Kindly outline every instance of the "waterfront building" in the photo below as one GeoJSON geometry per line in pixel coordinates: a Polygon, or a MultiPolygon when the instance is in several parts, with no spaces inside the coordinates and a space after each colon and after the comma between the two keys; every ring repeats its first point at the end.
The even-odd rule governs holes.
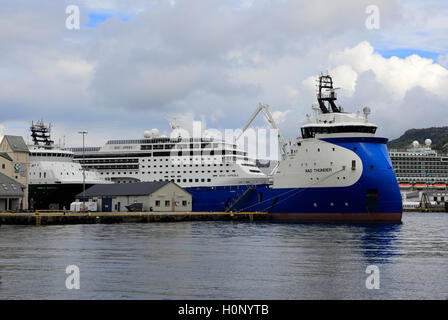
{"type": "Polygon", "coordinates": [[[28,209],[28,189],[29,179],[28,175],[29,165],[29,150],[25,142],[21,136],[5,135],[0,144],[0,172],[2,176],[0,184],[0,196],[3,200],[0,205],[0,209],[5,210],[28,209]]]}
{"type": "Polygon", "coordinates": [[[173,182],[167,181],[154,181],[152,182],[139,182],[127,184],[99,184],[91,187],[85,191],[85,197],[82,192],[77,195],[77,201],[96,202],[98,211],[107,212],[114,212],[127,211],[127,206],[132,206],[140,211],[171,212],[187,212],[192,210],[192,198],[191,194],[173,182]]]}

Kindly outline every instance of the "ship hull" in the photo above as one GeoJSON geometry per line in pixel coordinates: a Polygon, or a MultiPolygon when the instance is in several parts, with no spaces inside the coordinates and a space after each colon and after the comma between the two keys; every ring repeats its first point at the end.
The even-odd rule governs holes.
{"type": "Polygon", "coordinates": [[[402,213],[324,213],[320,214],[312,213],[285,213],[283,214],[279,213],[274,215],[273,216],[274,220],[279,221],[286,221],[313,222],[336,222],[363,223],[400,223],[402,218],[402,213]]]}
{"type": "MultiPolygon", "coordinates": [[[[83,191],[83,184],[76,183],[78,184],[29,184],[29,208],[32,210],[57,210],[70,209],[70,205],[75,199],[76,195],[83,191]]],[[[86,190],[94,184],[86,184],[85,186],[86,190]]]]}
{"type": "Polygon", "coordinates": [[[334,186],[322,188],[317,187],[299,188],[277,188],[267,185],[217,187],[205,189],[197,188],[188,189],[193,196],[193,211],[267,212],[272,214],[272,219],[282,221],[335,222],[400,222],[402,217],[402,202],[399,188],[386,147],[387,139],[377,138],[332,138],[325,141],[353,151],[361,159],[364,169],[358,181],[350,186],[334,186]]]}

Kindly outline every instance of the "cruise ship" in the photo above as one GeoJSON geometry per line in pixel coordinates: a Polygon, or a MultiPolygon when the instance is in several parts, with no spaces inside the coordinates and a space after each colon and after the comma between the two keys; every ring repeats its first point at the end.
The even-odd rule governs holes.
{"type": "Polygon", "coordinates": [[[445,190],[448,182],[448,156],[440,154],[431,148],[432,140],[426,139],[423,146],[417,141],[412,142],[412,147],[405,150],[391,149],[389,152],[397,178],[400,187],[403,191],[432,189],[445,190]]]}
{"type": "Polygon", "coordinates": [[[67,150],[63,150],[54,144],[50,137],[51,126],[39,121],[32,124],[30,128],[33,144],[28,146],[30,151],[29,186],[29,209],[50,209],[55,210],[70,209],[70,203],[75,200],[75,195],[82,192],[84,184],[86,189],[94,184],[109,183],[95,172],[85,170],[85,180],[83,176],[84,171],[79,163],[73,161],[74,153],[67,150]]]}
{"type": "Polygon", "coordinates": [[[171,137],[161,136],[156,128],[144,133],[143,139],[109,140],[103,147],[73,148],[68,149],[75,153],[75,160],[90,171],[94,171],[108,181],[116,183],[127,183],[153,181],[173,181],[191,193],[193,197],[193,211],[224,211],[227,207],[226,202],[229,197],[246,188],[258,185],[267,185],[269,177],[256,166],[256,161],[234,143],[205,137],[195,138],[182,137],[180,128],[174,123],[170,123],[173,130],[171,137]],[[204,195],[203,192],[207,193],[212,190],[212,195],[204,195]]]}
{"type": "Polygon", "coordinates": [[[117,140],[110,140],[102,147],[84,148],[70,148],[75,154],[75,160],[81,164],[87,169],[96,171],[107,180],[116,183],[125,183],[155,181],[172,181],[185,188],[207,186],[250,185],[258,184],[267,182],[267,176],[258,169],[254,159],[249,158],[246,152],[240,149],[234,144],[223,141],[216,141],[210,138],[181,138],[159,137],[157,129],[145,133],[144,139],[117,140]]]}

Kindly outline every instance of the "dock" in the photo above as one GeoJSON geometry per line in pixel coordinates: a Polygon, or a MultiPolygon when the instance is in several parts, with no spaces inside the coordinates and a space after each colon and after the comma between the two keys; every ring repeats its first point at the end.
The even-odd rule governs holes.
{"type": "Polygon", "coordinates": [[[33,225],[37,226],[46,225],[62,225],[85,224],[104,224],[127,223],[143,223],[166,222],[199,221],[246,221],[250,222],[257,221],[266,221],[271,220],[271,214],[264,212],[116,212],[112,213],[92,212],[81,213],[61,212],[38,211],[30,213],[16,213],[0,212],[0,225],[33,225]]]}
{"type": "Polygon", "coordinates": [[[431,212],[447,212],[447,209],[444,207],[437,207],[433,206],[435,207],[431,207],[423,208],[425,207],[409,208],[403,208],[403,212],[424,212],[422,213],[431,212]]]}

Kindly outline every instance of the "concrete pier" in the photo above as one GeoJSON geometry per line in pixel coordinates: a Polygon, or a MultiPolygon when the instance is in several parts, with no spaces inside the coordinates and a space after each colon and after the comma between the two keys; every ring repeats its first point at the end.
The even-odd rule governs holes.
{"type": "Polygon", "coordinates": [[[55,225],[78,224],[89,224],[138,223],[165,222],[196,221],[266,221],[271,219],[270,213],[260,212],[237,213],[227,212],[161,212],[103,213],[96,212],[78,213],[46,212],[35,212],[33,213],[0,213],[0,225],[55,225]]]}

